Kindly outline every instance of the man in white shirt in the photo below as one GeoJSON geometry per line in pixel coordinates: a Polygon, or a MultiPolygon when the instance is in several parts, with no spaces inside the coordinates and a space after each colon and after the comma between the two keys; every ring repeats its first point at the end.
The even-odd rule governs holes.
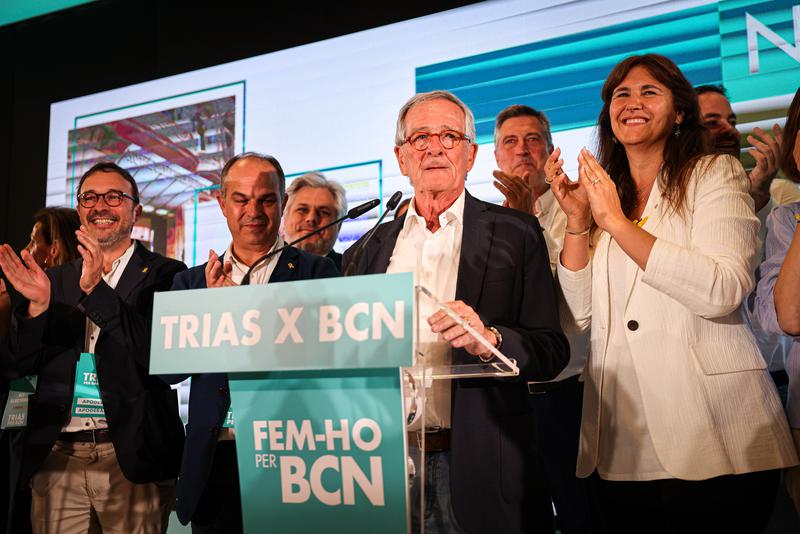
{"type": "MultiPolygon", "coordinates": [[[[231,243],[222,256],[211,250],[208,263],[189,269],[175,278],[172,290],[209,288],[247,284],[261,284],[339,276],[338,272],[330,259],[290,247],[277,254],[284,244],[278,233],[285,197],[285,177],[278,159],[252,151],[232,157],[222,169],[218,201],[231,235],[231,243]]],[[[241,503],[234,431],[230,423],[230,394],[227,373],[192,374],[186,442],[178,485],[176,510],[179,519],[184,525],[191,521],[193,534],[216,533],[234,534],[242,531],[241,503]]],[[[174,383],[184,380],[185,375],[167,378],[174,383]]]]}
{"type": "MultiPolygon", "coordinates": [[[[401,172],[409,178],[415,192],[406,215],[377,228],[355,267],[356,274],[411,271],[416,283],[426,287],[489,341],[519,363],[521,380],[472,379],[438,383],[426,392],[426,495],[425,532],[521,532],[524,527],[524,484],[529,468],[530,438],[533,423],[527,403],[527,380],[552,380],[568,360],[568,347],[558,322],[555,291],[546,248],[538,222],[530,215],[474,199],[464,187],[476,154],[474,117],[468,107],[451,92],[437,91],[415,95],[399,111],[394,149],[401,172]]],[[[419,311],[430,327],[420,329],[419,336],[429,358],[444,363],[491,361],[494,355],[448,315],[422,300],[419,311]]],[[[362,240],[345,252],[343,266],[346,270],[362,240]]]]}
{"type": "Polygon", "coordinates": [[[148,532],[166,531],[183,444],[183,433],[175,392],[156,377],[149,376],[149,347],[153,292],[168,289],[175,274],[186,269],[182,263],[154,254],[130,238],[132,227],[141,212],[137,186],[132,176],[114,163],[98,163],[82,176],[77,189],[78,213],[82,224],[77,233],[81,258],[44,272],[24,250],[21,262],[7,244],[0,251],[0,265],[11,283],[27,300],[14,313],[9,361],[3,362],[4,372],[16,376],[38,374],[37,391],[29,397],[28,421],[24,436],[26,453],[22,462],[20,481],[32,485],[32,531],[74,533],[91,531],[148,532]]]}
{"type": "MultiPolygon", "coordinates": [[[[591,532],[592,528],[586,483],[575,475],[580,431],[583,384],[578,379],[588,357],[588,333],[567,335],[570,346],[570,360],[567,366],[554,380],[547,382],[529,382],[530,404],[535,417],[534,445],[532,453],[537,476],[529,477],[527,506],[529,510],[528,521],[529,528],[536,532],[553,532],[553,502],[557,513],[558,529],[565,534],[591,532]]],[[[538,218],[547,242],[551,268],[555,268],[564,239],[566,218],[545,179],[544,165],[553,148],[549,121],[544,113],[524,105],[512,105],[501,111],[495,121],[495,156],[499,169],[493,173],[496,179],[495,186],[507,197],[503,205],[530,213],[538,218]]]]}

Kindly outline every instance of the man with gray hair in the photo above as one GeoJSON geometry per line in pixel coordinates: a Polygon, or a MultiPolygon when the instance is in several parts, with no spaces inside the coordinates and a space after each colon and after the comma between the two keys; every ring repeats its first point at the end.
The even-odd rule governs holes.
{"type": "MultiPolygon", "coordinates": [[[[320,172],[311,172],[294,179],[286,190],[287,198],[283,214],[284,235],[288,242],[292,242],[320,228],[345,215],[347,208],[346,194],[342,185],[335,181],[329,180],[320,172]]],[[[333,250],[341,228],[341,222],[297,244],[297,248],[316,255],[325,256],[332,260],[341,272],[341,254],[333,250]]]]}
{"type": "MultiPolygon", "coordinates": [[[[528,528],[535,532],[554,532],[553,502],[557,513],[558,529],[565,534],[592,532],[586,482],[575,475],[580,433],[583,389],[579,376],[587,360],[589,350],[588,333],[567,335],[570,346],[570,360],[568,365],[553,381],[528,383],[529,402],[536,421],[532,457],[534,473],[527,481],[528,528]]],[[[544,165],[553,148],[549,121],[543,112],[525,105],[512,105],[500,111],[495,122],[495,158],[500,170],[494,171],[495,185],[506,197],[505,205],[534,215],[541,225],[548,246],[551,268],[555,268],[563,243],[566,226],[566,217],[556,200],[545,178],[544,165]]]]}
{"type": "MultiPolygon", "coordinates": [[[[537,220],[528,214],[478,200],[465,191],[465,181],[476,157],[474,115],[452,92],[436,91],[415,95],[399,110],[394,149],[401,172],[409,178],[415,192],[406,214],[377,228],[355,267],[355,274],[413,272],[415,279],[464,320],[459,324],[427,298],[419,300],[419,314],[429,324],[419,328],[418,339],[427,361],[434,365],[491,362],[495,356],[461,326],[464,321],[519,364],[520,380],[474,379],[438,380],[425,390],[425,532],[522,532],[525,525],[524,493],[534,421],[527,406],[527,380],[546,380],[554,378],[568,361],[568,345],[559,325],[555,291],[544,240],[537,220]]],[[[412,519],[418,528],[419,487],[412,488],[412,519]]],[[[345,252],[343,264],[346,269],[364,238],[345,252]]],[[[419,445],[422,431],[412,426],[411,445],[419,445]]]]}

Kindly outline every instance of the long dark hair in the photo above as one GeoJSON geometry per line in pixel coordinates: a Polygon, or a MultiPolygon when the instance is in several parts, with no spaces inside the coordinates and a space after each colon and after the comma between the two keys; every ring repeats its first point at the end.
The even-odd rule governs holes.
{"type": "Polygon", "coordinates": [[[800,161],[795,161],[793,154],[793,150],[797,134],[800,129],[800,87],[796,92],[788,111],[786,123],[783,132],[783,142],[781,158],[781,167],[784,173],[787,177],[795,182],[800,182],[800,161]]]}
{"type": "Polygon", "coordinates": [[[78,242],[75,232],[80,226],[80,221],[76,210],[68,208],[54,207],[45,207],[34,214],[34,224],[40,223],[41,234],[47,245],[52,245],[54,241],[58,240],[60,244],[59,255],[51,266],[56,266],[75,259],[78,255],[78,242]]]}
{"type": "Polygon", "coordinates": [[[598,120],[598,161],[616,184],[623,211],[627,216],[634,210],[637,197],[636,187],[632,177],[624,146],[616,141],[611,126],[610,108],[613,91],[618,87],[633,68],[639,66],[643,67],[659,82],[670,90],[675,111],[683,114],[679,135],[669,135],[664,148],[662,172],[659,179],[659,187],[669,207],[679,213],[683,211],[688,181],[700,157],[711,152],[710,138],[707,131],[701,124],[698,101],[694,88],[674,62],[665,56],[654,54],[629,56],[616,65],[609,75],[602,89],[601,95],[604,104],[598,120]]]}

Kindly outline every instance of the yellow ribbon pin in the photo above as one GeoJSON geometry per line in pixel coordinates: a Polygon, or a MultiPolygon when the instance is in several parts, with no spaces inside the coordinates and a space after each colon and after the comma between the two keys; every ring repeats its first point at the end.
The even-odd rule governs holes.
{"type": "Polygon", "coordinates": [[[290,269],[294,269],[295,267],[295,266],[292,262],[288,262],[288,268],[290,269]]]}

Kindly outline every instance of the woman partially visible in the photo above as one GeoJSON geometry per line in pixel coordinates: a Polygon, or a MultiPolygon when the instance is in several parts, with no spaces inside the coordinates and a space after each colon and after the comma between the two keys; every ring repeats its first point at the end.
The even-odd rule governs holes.
{"type": "MultiPolygon", "coordinates": [[[[74,209],[49,207],[38,211],[35,215],[29,243],[25,248],[40,267],[44,268],[57,266],[77,258],[79,254],[77,249],[78,243],[75,232],[80,226],[78,214],[74,209]]],[[[31,531],[30,520],[31,497],[29,488],[22,488],[10,494],[8,501],[8,521],[6,526],[0,527],[10,533],[18,534],[31,531]]],[[[15,457],[24,453],[23,437],[21,428],[8,427],[3,434],[3,448],[8,447],[8,457],[15,457]]],[[[5,285],[0,281],[0,335],[4,335],[9,325],[11,304],[5,285]]],[[[11,392],[18,390],[22,392],[29,388],[33,377],[26,377],[10,382],[11,392]]],[[[15,487],[18,473],[9,472],[9,489],[15,487]]],[[[9,462],[9,466],[18,465],[22,463],[9,462]]]]}
{"type": "Polygon", "coordinates": [[[672,60],[656,54],[626,58],[613,69],[602,90],[603,107],[598,124],[599,158],[582,149],[579,158],[579,181],[571,182],[564,174],[558,148],[547,161],[544,169],[568,221],[557,275],[566,304],[567,322],[582,331],[591,327],[591,354],[584,373],[585,389],[577,474],[591,479],[592,494],[608,532],[762,532],[770,517],[781,468],[798,463],[777,393],[741,312],[741,303],[752,288],[759,227],[747,189],[747,178],[740,162],[727,155],[711,156],[693,88],[672,60]]]}
{"type": "MultiPolygon", "coordinates": [[[[771,333],[794,337],[786,362],[786,368],[789,379],[787,413],[796,449],[800,452],[800,201],[777,207],[767,218],[767,235],[765,245],[765,259],[760,268],[761,277],[757,287],[754,310],[754,316],[764,330],[771,333]]],[[[785,176],[796,183],[800,183],[800,88],[790,105],[782,141],[783,151],[781,163],[785,176]]],[[[786,472],[785,481],[796,508],[800,514],[800,467],[793,467],[786,472]]]]}

